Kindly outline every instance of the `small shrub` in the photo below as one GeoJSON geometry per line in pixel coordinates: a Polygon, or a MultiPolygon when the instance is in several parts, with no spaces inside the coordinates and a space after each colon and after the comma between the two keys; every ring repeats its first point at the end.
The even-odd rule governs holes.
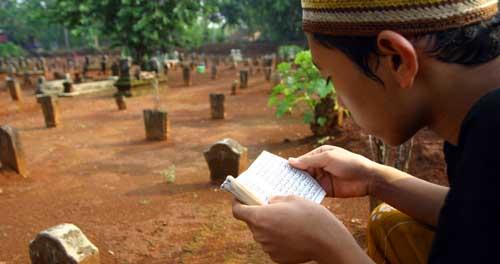
{"type": "Polygon", "coordinates": [[[8,42],[6,43],[0,44],[0,57],[17,57],[24,56],[25,54],[25,50],[20,47],[12,43],[8,42]]]}
{"type": "Polygon", "coordinates": [[[290,113],[300,105],[306,105],[306,110],[302,112],[304,122],[310,124],[315,135],[327,135],[331,132],[331,128],[337,125],[339,112],[336,102],[336,95],[334,87],[331,83],[327,83],[313,63],[310,51],[303,51],[298,53],[293,63],[284,62],[278,65],[278,72],[282,78],[281,83],[274,87],[272,92],[268,101],[268,105],[276,108],[275,113],[277,117],[281,117],[286,114],[290,113]]]}

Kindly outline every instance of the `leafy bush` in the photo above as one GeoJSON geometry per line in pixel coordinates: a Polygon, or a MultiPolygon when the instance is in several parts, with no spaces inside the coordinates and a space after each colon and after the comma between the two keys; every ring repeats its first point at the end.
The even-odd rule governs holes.
{"type": "Polygon", "coordinates": [[[278,48],[278,55],[288,61],[289,60],[293,60],[297,54],[304,50],[305,49],[301,47],[296,45],[283,45],[278,48]]]}
{"type": "Polygon", "coordinates": [[[7,43],[1,44],[0,45],[0,57],[16,57],[23,56],[25,55],[25,51],[20,47],[12,43],[8,42],[7,43]]]}
{"type": "Polygon", "coordinates": [[[325,79],[322,78],[318,70],[312,62],[312,57],[310,51],[303,51],[298,53],[293,64],[286,62],[279,64],[277,69],[282,78],[281,83],[274,87],[267,105],[276,107],[276,116],[281,117],[287,113],[289,113],[300,104],[306,104],[307,110],[303,112],[303,119],[305,123],[315,123],[323,126],[327,121],[328,117],[316,115],[315,110],[316,106],[320,103],[322,99],[326,99],[329,97],[334,100],[336,96],[334,88],[331,83],[327,84],[325,79]]]}

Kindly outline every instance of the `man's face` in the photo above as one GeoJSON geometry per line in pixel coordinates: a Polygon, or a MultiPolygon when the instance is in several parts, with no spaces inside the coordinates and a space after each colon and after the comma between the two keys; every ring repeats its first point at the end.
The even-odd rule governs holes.
{"type": "Polygon", "coordinates": [[[339,101],[348,108],[355,122],[366,132],[381,138],[388,144],[397,145],[406,141],[424,125],[424,119],[422,113],[423,107],[420,103],[421,95],[413,88],[402,88],[390,72],[389,66],[382,63],[378,67],[373,67],[375,74],[381,78],[385,85],[383,85],[369,78],[343,53],[339,50],[325,47],[308,34],[308,40],[314,62],[324,77],[330,77],[336,90],[339,101]]]}

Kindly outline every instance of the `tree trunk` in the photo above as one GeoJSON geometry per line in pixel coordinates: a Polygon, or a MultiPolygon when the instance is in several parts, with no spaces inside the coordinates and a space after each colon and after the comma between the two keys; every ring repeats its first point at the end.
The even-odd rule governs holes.
{"type": "MultiPolygon", "coordinates": [[[[405,172],[408,172],[410,159],[413,146],[413,138],[404,143],[394,148],[387,145],[381,140],[370,135],[369,138],[369,142],[370,148],[372,155],[374,161],[381,164],[388,165],[405,172]]],[[[370,211],[373,211],[381,202],[372,196],[370,199],[370,211]]]]}

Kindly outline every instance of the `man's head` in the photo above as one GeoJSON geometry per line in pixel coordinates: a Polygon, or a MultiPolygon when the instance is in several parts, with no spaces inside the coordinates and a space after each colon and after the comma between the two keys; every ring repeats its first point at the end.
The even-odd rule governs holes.
{"type": "Polygon", "coordinates": [[[429,89],[443,81],[439,79],[439,73],[453,67],[472,67],[486,63],[496,58],[500,52],[500,31],[499,20],[495,17],[498,1],[423,1],[391,1],[376,0],[366,1],[302,0],[304,11],[304,29],[307,34],[314,61],[324,76],[331,76],[341,101],[348,107],[357,123],[368,132],[380,137],[390,144],[401,144],[424,126],[429,125],[429,89]]]}

